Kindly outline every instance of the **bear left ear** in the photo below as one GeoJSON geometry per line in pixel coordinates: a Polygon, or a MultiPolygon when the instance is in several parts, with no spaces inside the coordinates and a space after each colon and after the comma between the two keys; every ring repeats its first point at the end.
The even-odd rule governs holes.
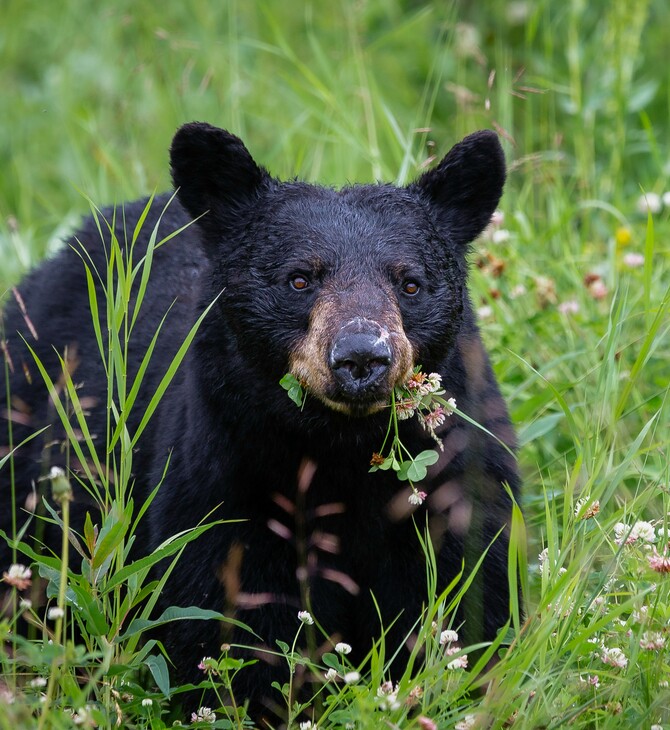
{"type": "Polygon", "coordinates": [[[170,157],[173,183],[178,192],[178,198],[186,210],[194,219],[203,216],[197,223],[206,231],[219,232],[227,227],[226,223],[243,208],[252,203],[258,196],[262,187],[271,179],[269,173],[257,165],[241,140],[228,132],[205,123],[194,122],[182,126],[175,135],[170,150],[170,157]]]}
{"type": "Polygon", "coordinates": [[[504,154],[497,136],[493,131],[480,131],[470,135],[454,146],[437,167],[425,173],[408,187],[412,191],[417,192],[429,201],[436,214],[440,226],[451,240],[460,245],[466,245],[475,239],[488,224],[501,196],[506,176],[504,154]]]}

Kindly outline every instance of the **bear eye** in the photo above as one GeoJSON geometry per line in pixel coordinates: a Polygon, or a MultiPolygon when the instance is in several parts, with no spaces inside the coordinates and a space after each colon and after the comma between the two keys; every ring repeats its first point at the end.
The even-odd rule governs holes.
{"type": "Polygon", "coordinates": [[[292,276],[290,280],[290,284],[293,289],[297,291],[302,291],[310,287],[309,281],[303,276],[298,274],[292,276]]]}
{"type": "Polygon", "coordinates": [[[414,296],[418,293],[420,289],[420,285],[416,281],[410,280],[406,280],[402,285],[402,289],[403,293],[409,296],[414,296]]]}

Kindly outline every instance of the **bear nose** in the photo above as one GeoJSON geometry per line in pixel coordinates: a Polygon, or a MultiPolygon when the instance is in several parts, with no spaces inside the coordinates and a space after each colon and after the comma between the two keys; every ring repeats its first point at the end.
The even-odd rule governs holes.
{"type": "Polygon", "coordinates": [[[333,342],[330,359],[330,367],[337,382],[344,392],[349,395],[358,395],[377,384],[387,375],[391,362],[391,351],[387,339],[374,332],[350,332],[342,331],[333,342]]]}

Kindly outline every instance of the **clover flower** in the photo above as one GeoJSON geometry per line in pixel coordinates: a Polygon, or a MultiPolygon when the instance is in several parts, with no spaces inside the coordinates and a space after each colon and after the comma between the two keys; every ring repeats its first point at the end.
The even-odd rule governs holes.
{"type": "Polygon", "coordinates": [[[84,725],[88,727],[98,727],[92,715],[92,706],[87,705],[75,711],[72,715],[72,719],[75,725],[84,725]]]}
{"type": "Polygon", "coordinates": [[[405,703],[408,707],[412,707],[416,706],[423,696],[423,689],[418,685],[414,687],[410,691],[406,699],[405,703]]]}
{"type": "Polygon", "coordinates": [[[379,704],[379,708],[384,711],[391,711],[399,709],[400,705],[397,697],[399,689],[397,683],[394,688],[394,685],[389,679],[380,685],[377,690],[377,697],[382,699],[379,704]]]}
{"type": "Polygon", "coordinates": [[[348,685],[357,683],[361,677],[360,673],[356,671],[352,671],[344,674],[343,677],[344,682],[348,685]]]}
{"type": "Polygon", "coordinates": [[[580,308],[579,303],[575,300],[567,300],[558,304],[558,310],[561,314],[566,315],[578,314],[580,308]]]}
{"type": "Polygon", "coordinates": [[[656,572],[665,574],[670,572],[670,556],[668,553],[667,546],[664,550],[662,555],[658,553],[657,549],[654,547],[652,553],[647,556],[650,568],[656,572]]]}
{"type": "Polygon", "coordinates": [[[298,611],[298,618],[303,624],[310,625],[314,625],[314,620],[311,614],[307,611],[298,611]]]}
{"type": "Polygon", "coordinates": [[[625,266],[629,268],[638,268],[644,265],[645,259],[644,255],[639,253],[631,252],[624,255],[622,260],[625,266]]]}
{"type": "Polygon", "coordinates": [[[214,672],[218,669],[217,662],[213,657],[207,656],[202,658],[197,668],[204,672],[214,672]]]}
{"type": "Polygon", "coordinates": [[[27,567],[21,564],[11,564],[7,572],[3,572],[2,579],[8,584],[18,589],[16,590],[24,590],[31,585],[31,578],[32,574],[30,568],[27,567]]]}
{"type": "Polygon", "coordinates": [[[396,402],[395,407],[397,416],[399,420],[407,420],[414,416],[416,409],[416,403],[412,400],[401,400],[396,402]]]}
{"type": "Polygon", "coordinates": [[[443,645],[454,643],[458,641],[458,635],[456,631],[449,629],[441,632],[440,637],[440,645],[445,646],[443,645]]]}
{"type": "Polygon", "coordinates": [[[420,506],[425,500],[427,496],[426,492],[414,489],[410,494],[408,498],[409,503],[416,506],[420,506]]]}
{"type": "MultiPolygon", "coordinates": [[[[468,664],[468,659],[467,654],[463,654],[453,659],[447,663],[447,668],[451,670],[459,669],[463,669],[467,668],[468,664]]],[[[458,647],[448,647],[446,650],[446,655],[449,656],[457,654],[462,650],[458,647]]]]}
{"type": "Polygon", "coordinates": [[[523,284],[519,284],[514,286],[510,292],[510,299],[514,299],[518,298],[522,296],[527,292],[526,288],[523,284]]]}
{"type": "Polygon", "coordinates": [[[630,527],[624,523],[620,522],[614,525],[615,543],[620,546],[624,541],[627,546],[633,544],[639,540],[640,542],[653,543],[656,541],[656,534],[653,525],[645,521],[636,521],[632,527],[630,527]]]}
{"type": "Polygon", "coordinates": [[[648,192],[643,194],[638,198],[636,206],[638,211],[641,213],[652,213],[652,214],[660,212],[662,205],[662,198],[657,194],[652,192],[648,192]]]}
{"type": "Polygon", "coordinates": [[[47,618],[50,620],[56,620],[64,618],[64,610],[58,606],[54,606],[49,608],[47,612],[47,618]]]}
{"type": "Polygon", "coordinates": [[[511,234],[509,230],[505,229],[500,229],[493,231],[491,238],[493,244],[499,245],[507,242],[511,239],[511,234]]]}
{"type": "Polygon", "coordinates": [[[466,715],[463,720],[456,723],[453,730],[469,730],[475,727],[477,718],[476,719],[476,715],[466,715]]]}
{"type": "Polygon", "coordinates": [[[333,668],[329,668],[326,672],[324,676],[325,676],[325,680],[330,682],[336,680],[338,676],[338,675],[337,671],[333,668]]]}
{"type": "Polygon", "coordinates": [[[602,662],[611,666],[619,668],[624,668],[628,665],[628,660],[623,651],[617,647],[608,648],[606,647],[601,647],[600,658],[602,662]]]}
{"type": "Polygon", "coordinates": [[[141,705],[145,707],[151,707],[153,704],[153,700],[150,698],[146,698],[142,699],[141,705]]]}
{"type": "Polygon", "coordinates": [[[660,650],[665,646],[666,640],[661,632],[645,631],[640,639],[640,648],[648,650],[660,650]]]}
{"type": "Polygon", "coordinates": [[[595,500],[585,509],[584,509],[590,499],[586,497],[578,500],[575,505],[574,514],[575,518],[579,518],[583,520],[589,519],[597,515],[600,510],[600,505],[599,500],[595,500]]]}
{"type": "Polygon", "coordinates": [[[347,655],[351,653],[352,649],[351,645],[344,642],[338,642],[335,646],[335,652],[342,655],[347,655]]]}
{"type": "Polygon", "coordinates": [[[212,724],[216,721],[216,716],[214,712],[211,708],[205,706],[201,706],[197,711],[191,714],[191,722],[206,722],[212,724]]]}
{"type": "Polygon", "coordinates": [[[302,730],[317,730],[317,725],[310,720],[308,720],[299,723],[299,729],[302,730]]]}

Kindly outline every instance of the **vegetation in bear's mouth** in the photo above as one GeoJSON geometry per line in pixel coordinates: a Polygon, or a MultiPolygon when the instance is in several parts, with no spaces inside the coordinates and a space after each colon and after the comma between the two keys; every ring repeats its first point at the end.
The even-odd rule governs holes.
{"type": "MultiPolygon", "coordinates": [[[[167,186],[165,151],[172,133],[184,119],[205,119],[242,134],[273,173],[338,184],[376,179],[406,183],[460,137],[480,127],[496,128],[504,140],[510,173],[499,215],[472,251],[471,293],[485,342],[519,436],[527,532],[517,512],[513,520],[510,580],[521,574],[527,609],[490,647],[458,647],[449,618],[458,593],[432,598],[414,632],[414,647],[406,673],[391,678],[382,640],[363,665],[352,664],[343,636],[336,646],[323,642],[316,611],[295,614],[295,634],[270,649],[286,669],[275,695],[283,702],[290,730],[473,729],[669,730],[670,726],[670,393],[668,380],[670,309],[670,200],[667,57],[670,4],[662,0],[414,3],[372,0],[331,3],[137,3],[31,3],[9,0],[2,7],[2,124],[0,144],[0,295],[9,289],[31,265],[49,254],[89,206],[72,188],[81,188],[99,204],[127,200],[167,186]],[[295,694],[297,679],[311,671],[315,690],[304,703],[295,694]]],[[[68,562],[50,554],[18,559],[3,570],[0,634],[0,728],[89,728],[244,727],[244,698],[226,694],[234,677],[247,669],[238,647],[223,644],[219,656],[202,658],[196,698],[170,680],[170,662],[159,643],[139,640],[150,626],[191,616],[186,608],[156,619],[132,611],[159,591],[145,563],[125,564],[136,525],[128,519],[126,496],[108,502],[100,525],[90,524],[70,542],[68,562]],[[34,639],[24,640],[15,627],[24,620],[34,626],[34,639]],[[219,698],[209,704],[198,697],[204,687],[215,688],[219,698]],[[46,586],[46,603],[38,603],[39,586],[46,586]]],[[[172,560],[193,535],[179,535],[154,558],[172,560]]],[[[426,583],[430,592],[435,571],[428,539],[426,583]]],[[[69,447],[86,449],[78,421],[69,447]]],[[[20,538],[26,515],[17,506],[16,531],[9,539],[20,538]]],[[[0,469],[11,470],[12,452],[0,451],[0,469]]],[[[1,447],[11,423],[0,412],[1,447]]],[[[123,343],[115,342],[112,360],[122,361],[123,343]]],[[[122,297],[110,309],[120,315],[122,297]]]]}

